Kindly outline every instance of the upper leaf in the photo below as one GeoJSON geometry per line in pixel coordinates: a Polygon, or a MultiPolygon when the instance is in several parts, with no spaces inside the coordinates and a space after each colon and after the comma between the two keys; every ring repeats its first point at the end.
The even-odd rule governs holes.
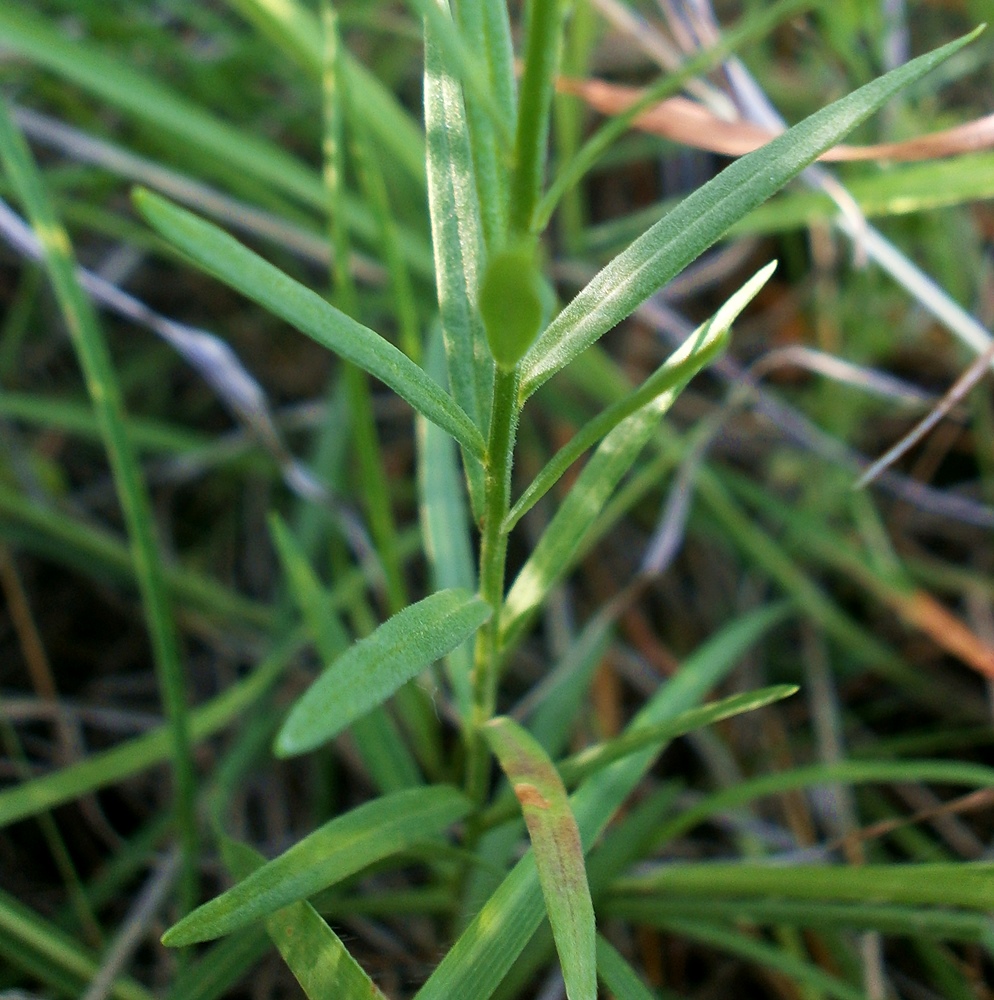
{"type": "Polygon", "coordinates": [[[330,305],[327,301],[268,262],[216,226],[150,192],[141,189],[134,194],[136,207],[153,227],[207,271],[325,346],[385,383],[427,418],[440,426],[476,455],[482,455],[485,448],[481,433],[459,405],[415,363],[382,337],[330,305]]]}
{"type": "Polygon", "coordinates": [[[539,338],[523,360],[519,396],[522,401],[570,361],[628,315],[654,291],[666,283],[723,235],[732,224],[773,194],[821,154],[889,100],[896,92],[921,77],[974,38],[982,28],[905,64],[812,115],[765,146],[731,164],[722,173],[693,193],[609,264],[570,303],[539,338]]]}

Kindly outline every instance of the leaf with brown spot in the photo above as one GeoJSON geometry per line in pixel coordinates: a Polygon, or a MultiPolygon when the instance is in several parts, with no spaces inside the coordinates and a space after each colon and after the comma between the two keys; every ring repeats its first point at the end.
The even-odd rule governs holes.
{"type": "Polygon", "coordinates": [[[586,873],[580,833],[562,781],[554,765],[540,744],[527,731],[510,719],[499,716],[483,728],[487,741],[509,779],[520,804],[532,844],[537,871],[561,966],[569,1000],[596,1000],[595,919],[586,873]]]}

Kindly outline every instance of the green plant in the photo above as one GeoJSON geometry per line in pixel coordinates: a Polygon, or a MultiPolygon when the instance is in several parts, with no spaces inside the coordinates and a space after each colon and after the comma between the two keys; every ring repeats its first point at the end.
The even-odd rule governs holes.
{"type": "MultiPolygon", "coordinates": [[[[134,206],[156,233],[200,268],[332,351],[344,362],[338,396],[350,414],[369,535],[356,538],[336,505],[332,566],[350,567],[350,546],[361,575],[351,592],[335,594],[316,569],[305,523],[270,519],[271,536],[291,596],[282,603],[278,653],[252,677],[256,692],[270,690],[302,627],[324,667],[275,732],[266,711],[245,729],[245,761],[266,741],[280,758],[309,753],[349,730],[377,794],[324,823],[280,856],[265,862],[226,830],[226,806],[245,764],[235,748],[206,802],[213,836],[237,884],[174,923],[162,940],[175,948],[236,933],[250,952],[259,920],[310,998],[382,995],[319,912],[361,910],[350,888],[361,875],[417,861],[425,879],[403,902],[417,912],[439,908],[452,937],[439,964],[416,993],[421,1000],[513,994],[551,954],[541,926],[547,916],[570,1000],[596,998],[598,976],[619,998],[647,995],[628,963],[595,929],[594,910],[669,928],[782,971],[815,996],[861,996],[845,980],[815,968],[792,949],[754,940],[733,923],[710,920],[698,897],[748,897],[752,914],[777,897],[776,926],[911,926],[936,899],[909,881],[865,868],[858,883],[833,871],[805,870],[789,892],[759,864],[619,880],[630,865],[716,806],[673,814],[669,792],[617,823],[618,810],[674,737],[789,696],[797,687],[780,685],[698,706],[750,647],[794,610],[776,602],[739,617],[699,647],[620,734],[566,757],[568,728],[607,638],[633,593],[627,590],[582,630],[525,726],[499,713],[502,674],[554,590],[604,529],[606,509],[646,448],[660,441],[661,419],[693,376],[724,351],[733,322],[773,274],[769,264],[734,293],[640,387],[624,387],[512,496],[512,468],[529,398],[827,149],[975,37],[968,35],[872,80],[731,165],[678,204],[611,261],[561,310],[542,270],[541,238],[555,205],[544,196],[548,139],[567,5],[560,0],[533,0],[527,7],[520,82],[515,81],[507,8],[494,4],[411,2],[424,25],[425,163],[396,108],[343,47],[330,2],[318,22],[304,5],[272,9],[245,0],[238,4],[321,78],[323,98],[323,185],[271,149],[213,132],[209,122],[121,72],[104,79],[96,57],[63,68],[123,107],[146,103],[145,115],[277,193],[328,211],[332,294],[315,292],[213,224],[146,188],[135,191],[134,206]],[[377,436],[370,376],[404,399],[417,414],[419,503],[430,584],[416,601],[377,436]],[[397,345],[361,322],[362,298],[350,267],[358,240],[379,250],[397,345]],[[588,450],[586,463],[509,581],[508,541],[523,518],[588,450]],[[412,219],[394,217],[389,186],[427,183],[433,268],[412,219]],[[424,674],[442,660],[458,739],[445,739],[424,674]],[[428,324],[420,285],[433,270],[438,322],[428,324]],[[512,864],[523,815],[533,850],[512,864]],[[386,614],[378,621],[363,590],[370,581],[386,614]],[[388,144],[401,155],[388,169],[377,152],[388,144]],[[679,881],[680,905],[667,910],[667,890],[679,881]],[[351,169],[363,197],[354,201],[346,182],[351,169]],[[511,787],[491,781],[495,758],[511,787]],[[880,906],[859,908],[868,893],[880,906]]],[[[63,231],[13,120],[1,114],[0,144],[7,180],[32,221],[79,353],[123,502],[171,726],[147,752],[172,759],[191,902],[197,849],[191,742],[240,711],[245,702],[218,707],[213,723],[185,708],[179,662],[168,640],[174,621],[169,587],[134,458],[136,445],[63,231]]],[[[950,935],[989,941],[990,871],[948,867],[950,935]]],[[[771,778],[773,790],[822,781],[898,781],[923,767],[884,761],[771,778]]],[[[802,578],[792,588],[796,602],[817,620],[878,655],[802,578]]],[[[45,29],[26,15],[7,13],[0,26],[24,51],[43,46],[45,29]]],[[[990,787],[990,770],[949,764],[933,780],[990,787]]],[[[177,980],[172,996],[198,995],[206,964],[177,980]]],[[[720,508],[727,487],[704,477],[701,487],[720,508]]],[[[745,784],[726,795],[745,801],[763,789],[745,784]]],[[[114,771],[107,757],[92,780],[105,782],[114,771]]],[[[77,792],[86,782],[78,771],[62,781],[77,792]]],[[[51,45],[40,60],[61,58],[51,45]]]]}

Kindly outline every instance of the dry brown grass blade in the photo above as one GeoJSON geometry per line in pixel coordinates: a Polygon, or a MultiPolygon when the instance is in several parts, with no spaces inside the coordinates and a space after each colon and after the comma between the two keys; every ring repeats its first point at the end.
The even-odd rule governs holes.
{"type": "Polygon", "coordinates": [[[928,635],[936,644],[984,677],[994,680],[994,650],[964,623],[930,595],[922,590],[916,590],[910,594],[901,596],[895,594],[891,602],[897,612],[905,622],[928,635]]]}
{"type": "MultiPolygon", "coordinates": [[[[723,120],[698,102],[682,97],[674,97],[661,102],[635,119],[634,127],[688,146],[728,156],[742,156],[774,139],[779,132],[750,123],[723,120]]],[[[994,113],[945,130],[898,142],[860,146],[840,144],[827,151],[820,159],[826,161],[902,160],[907,161],[933,159],[994,148],[994,113]]],[[[644,90],[591,79],[559,78],[558,85],[560,92],[578,96],[590,106],[606,115],[621,114],[642,98],[644,90]]]]}

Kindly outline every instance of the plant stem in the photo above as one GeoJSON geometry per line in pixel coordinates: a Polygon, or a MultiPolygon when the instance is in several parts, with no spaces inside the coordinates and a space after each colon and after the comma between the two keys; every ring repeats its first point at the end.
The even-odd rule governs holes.
{"type": "Polygon", "coordinates": [[[492,606],[493,616],[477,635],[473,672],[473,714],[471,723],[467,791],[477,801],[482,802],[485,795],[488,753],[479,730],[494,714],[499,660],[499,621],[504,595],[504,579],[508,536],[501,527],[509,509],[511,474],[515,436],[519,410],[517,404],[518,368],[507,370],[497,367],[495,377],[490,429],[485,465],[485,505],[480,555],[480,596],[492,606]]]}
{"type": "Polygon", "coordinates": [[[525,65],[519,97],[514,169],[511,180],[509,226],[511,237],[531,234],[534,210],[542,189],[552,99],[558,66],[565,5],[561,0],[531,0],[529,5],[525,65]]]}

